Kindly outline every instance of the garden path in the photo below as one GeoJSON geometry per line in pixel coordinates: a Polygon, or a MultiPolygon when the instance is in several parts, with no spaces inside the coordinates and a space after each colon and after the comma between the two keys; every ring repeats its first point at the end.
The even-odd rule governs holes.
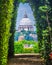
{"type": "Polygon", "coordinates": [[[21,55],[15,55],[13,59],[12,57],[8,62],[8,65],[44,65],[44,60],[40,58],[40,55],[38,54],[21,54],[23,55],[19,54],[21,55]]]}

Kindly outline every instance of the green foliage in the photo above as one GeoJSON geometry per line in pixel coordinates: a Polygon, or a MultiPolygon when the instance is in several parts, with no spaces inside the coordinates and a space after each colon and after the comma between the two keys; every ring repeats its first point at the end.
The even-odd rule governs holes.
{"type": "Polygon", "coordinates": [[[11,35],[9,31],[10,31],[11,21],[12,14],[13,8],[13,0],[1,0],[0,3],[0,65],[6,65],[7,63],[8,50],[8,43],[10,35],[11,35]]]}
{"type": "Polygon", "coordinates": [[[52,9],[52,3],[51,5],[52,1],[50,0],[32,0],[34,1],[31,0],[31,2],[29,1],[31,3],[31,7],[34,9],[32,9],[34,13],[34,16],[36,20],[36,24],[38,37],[38,40],[40,52],[41,53],[44,53],[45,57],[43,58],[46,58],[46,65],[50,65],[49,62],[50,62],[49,59],[49,54],[52,50],[49,48],[52,48],[51,44],[52,46],[52,24],[51,26],[52,22],[52,19],[51,21],[52,14],[51,16],[52,12],[51,13],[52,9]],[[38,5],[37,3],[38,1],[38,5]],[[48,30],[47,28],[48,26],[48,30]],[[50,31],[50,29],[51,29],[51,30],[50,31]],[[44,31],[44,32],[43,33],[43,31],[44,31]],[[43,51],[44,52],[42,52],[42,51],[43,51]]]}
{"type": "Polygon", "coordinates": [[[14,45],[14,53],[22,53],[23,51],[23,44],[20,42],[15,42],[14,45]]]}
{"type": "Polygon", "coordinates": [[[16,22],[17,12],[18,0],[14,0],[13,6],[14,4],[12,15],[11,24],[10,31],[11,35],[9,41],[9,46],[8,55],[9,57],[13,57],[14,53],[14,38],[15,26],[16,22]]]}
{"type": "Polygon", "coordinates": [[[14,51],[15,55],[17,53],[39,53],[38,43],[34,41],[33,41],[21,40],[23,41],[20,41],[16,42],[18,41],[14,42],[14,51]],[[24,44],[33,44],[33,45],[32,49],[31,47],[27,48],[24,48],[24,44]]]}
{"type": "Polygon", "coordinates": [[[24,44],[28,43],[26,44],[31,44],[38,43],[36,41],[32,41],[32,40],[29,41],[25,40],[23,40],[19,42],[22,42],[24,44]]]}
{"type": "Polygon", "coordinates": [[[50,42],[51,44],[50,37],[50,36],[48,28],[47,29],[43,31],[43,42],[44,40],[43,45],[44,43],[43,49],[44,53],[43,51],[43,57],[44,57],[46,61],[46,65],[49,65],[49,61],[50,63],[52,62],[48,59],[50,58],[49,55],[51,51],[51,46],[50,42]]]}
{"type": "Polygon", "coordinates": [[[47,12],[50,8],[46,5],[44,6],[40,6],[39,9],[43,12],[47,12]]]}
{"type": "Polygon", "coordinates": [[[50,42],[50,40],[48,28],[47,29],[43,31],[43,38],[45,45],[44,43],[45,49],[45,50],[49,51],[48,50],[50,51],[46,53],[48,54],[47,57],[49,55],[51,50],[51,46],[49,42],[50,42]]]}
{"type": "Polygon", "coordinates": [[[33,48],[24,48],[23,54],[24,53],[34,53],[34,52],[33,48]]]}
{"type": "Polygon", "coordinates": [[[18,2],[26,3],[25,2],[27,1],[25,0],[18,0],[18,2]]]}
{"type": "Polygon", "coordinates": [[[34,53],[39,53],[39,48],[38,43],[35,43],[33,47],[34,53]]]}

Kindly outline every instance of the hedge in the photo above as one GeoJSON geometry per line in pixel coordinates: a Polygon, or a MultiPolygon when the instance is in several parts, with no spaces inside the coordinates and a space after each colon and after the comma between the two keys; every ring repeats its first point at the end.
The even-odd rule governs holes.
{"type": "Polygon", "coordinates": [[[39,53],[39,49],[38,44],[37,42],[33,41],[21,40],[23,41],[15,41],[14,44],[14,54],[23,53],[39,53]],[[26,48],[25,49],[24,44],[30,44],[28,45],[33,44],[33,45],[32,49],[31,47],[26,48]]]}
{"type": "Polygon", "coordinates": [[[8,43],[10,35],[10,33],[9,30],[10,32],[11,20],[13,8],[13,0],[0,0],[0,65],[6,65],[7,63],[8,50],[8,43]]]}

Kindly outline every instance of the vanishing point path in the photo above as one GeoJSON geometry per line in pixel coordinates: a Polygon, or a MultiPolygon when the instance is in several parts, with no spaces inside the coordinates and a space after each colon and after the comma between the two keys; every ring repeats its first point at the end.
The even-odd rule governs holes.
{"type": "Polygon", "coordinates": [[[16,54],[14,57],[9,59],[8,64],[9,65],[44,65],[44,59],[41,59],[39,54],[16,54]]]}

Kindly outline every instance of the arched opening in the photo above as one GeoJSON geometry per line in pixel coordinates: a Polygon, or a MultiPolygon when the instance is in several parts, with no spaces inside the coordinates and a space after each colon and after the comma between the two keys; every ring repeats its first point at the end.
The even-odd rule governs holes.
{"type": "MultiPolygon", "coordinates": [[[[13,53],[14,54],[14,33],[15,23],[16,22],[12,23],[11,30],[13,28],[13,32],[11,31],[11,32],[13,35],[11,37],[12,41],[9,42],[9,55],[10,57],[13,53]],[[12,42],[13,41],[13,44],[11,44],[12,42]],[[12,38],[13,36],[13,39],[12,38]]],[[[18,8],[16,5],[15,9],[16,7],[16,11],[18,10],[19,4],[18,2],[18,8]]],[[[15,17],[14,15],[14,20],[15,22],[15,18],[17,15],[16,16],[17,12],[16,12],[15,17]]],[[[33,14],[31,18],[30,16],[31,20],[33,18],[33,14]]],[[[34,33],[36,34],[36,30],[34,33]]],[[[17,26],[19,26],[18,23],[17,26]]],[[[35,27],[37,26],[33,27],[36,29],[35,27]]],[[[29,39],[30,39],[30,37],[28,37],[29,39]]],[[[28,1],[27,3],[29,3],[28,1]]],[[[32,38],[31,36],[31,40],[32,38]]],[[[25,1],[25,3],[26,3],[26,2],[25,1]]],[[[33,21],[33,23],[34,23],[34,22],[33,21]]],[[[36,39],[37,41],[37,38],[36,39]]]]}
{"type": "MultiPolygon", "coordinates": [[[[37,21],[36,24],[38,25],[36,26],[38,30],[37,30],[37,34],[38,34],[38,40],[39,40],[39,49],[40,49],[41,54],[43,54],[43,55],[46,54],[48,58],[48,55],[50,53],[51,50],[51,45],[50,44],[48,44],[49,45],[49,47],[47,46],[47,44],[46,44],[46,46],[44,44],[45,43],[45,39],[48,41],[48,43],[50,42],[49,35],[48,38],[47,38],[47,36],[45,37],[45,35],[44,35],[45,33],[47,33],[47,29],[49,29],[49,31],[51,30],[49,28],[50,25],[49,25],[48,18],[47,18],[47,13],[45,12],[48,10],[45,11],[43,9],[44,13],[41,12],[42,11],[42,7],[39,7],[39,6],[44,6],[46,4],[44,3],[45,1],[41,2],[40,1],[35,1],[35,3],[33,3],[34,1],[28,1],[30,4],[31,7],[31,6],[34,14],[34,16],[36,18],[36,20],[37,21]],[[46,51],[45,51],[45,48],[48,48],[49,50],[48,54],[46,53],[47,52],[47,49],[46,49],[46,51]],[[44,16],[46,16],[47,19],[45,21],[44,16]],[[43,23],[42,21],[44,21],[43,23]],[[45,25],[45,23],[47,24],[45,25]],[[48,39],[49,39],[49,42],[48,39]],[[38,4],[37,3],[38,2],[38,4]],[[34,8],[36,8],[34,9],[34,8]],[[41,14],[43,14],[41,15],[41,14]],[[42,16],[42,15],[44,15],[42,16]],[[45,32],[44,31],[45,30],[45,32]],[[42,34],[44,34],[42,35],[42,34]],[[42,51],[44,51],[42,52],[42,51]],[[37,4],[37,5],[36,4],[37,4]],[[41,13],[40,12],[41,12],[41,13]],[[46,14],[46,15],[45,14],[46,14]],[[48,27],[48,28],[47,28],[48,27]],[[46,38],[47,38],[47,39],[46,38]],[[43,40],[44,40],[44,41],[43,40]],[[42,42],[43,41],[43,42],[42,42]],[[45,46],[45,47],[44,46],[45,46]]],[[[43,8],[44,9],[44,7],[43,8]]],[[[23,1],[24,2],[24,1],[23,1]]],[[[26,2],[27,2],[27,1],[26,2]]],[[[45,7],[46,8],[46,7],[45,7]]],[[[49,32],[50,33],[50,32],[49,32]]],[[[50,37],[51,38],[51,37],[50,37]]],[[[47,43],[47,42],[46,43],[47,43]]],[[[14,50],[14,49],[13,49],[14,50]]],[[[11,54],[11,53],[10,54],[11,54]]]]}
{"type": "Polygon", "coordinates": [[[29,3],[24,3],[24,4],[23,3],[19,3],[18,11],[17,11],[16,27],[15,27],[15,34],[14,34],[14,54],[22,54],[22,53],[39,53],[39,49],[38,49],[38,39],[37,39],[36,26],[33,26],[36,25],[36,21],[34,19],[33,13],[29,3]],[[36,49],[34,48],[35,45],[36,49]],[[36,45],[37,45],[37,48],[36,45]],[[37,50],[36,49],[37,49],[37,50]]]}
{"type": "MultiPolygon", "coordinates": [[[[45,35],[44,35],[45,33],[47,33],[47,32],[44,32],[44,30],[46,31],[47,29],[49,29],[49,27],[50,26],[48,21],[47,14],[46,12],[47,10],[45,11],[43,10],[44,13],[41,12],[42,11],[42,7],[39,7],[41,3],[41,6],[44,6],[45,3],[45,1],[41,2],[41,1],[35,1],[35,3],[33,3],[34,1],[25,1],[26,2],[30,3],[31,8],[31,6],[34,14],[34,16],[35,17],[37,22],[36,23],[37,24],[36,26],[38,30],[37,30],[37,34],[38,34],[38,40],[39,40],[39,49],[40,49],[44,47],[44,44],[43,43],[45,43],[45,42],[42,42],[42,40],[46,39],[45,37],[45,35]],[[46,16],[47,19],[44,19],[44,16],[46,16]],[[44,21],[43,23],[42,21],[44,21]],[[38,5],[37,2],[38,2],[38,5]],[[41,15],[41,14],[43,14],[41,15]],[[47,23],[45,24],[45,23],[47,23]],[[44,34],[42,35],[42,34],[44,34]],[[36,4],[37,4],[37,5],[36,4]],[[36,5],[36,6],[35,5],[36,5]],[[40,13],[41,12],[41,13],[40,13]],[[45,15],[46,14],[46,15],[45,15]],[[43,16],[42,15],[43,15],[43,16]],[[38,23],[39,22],[39,23],[38,23]],[[43,24],[44,24],[44,25],[43,24]],[[47,28],[48,27],[48,28],[47,28]]],[[[48,41],[48,43],[51,41],[48,41],[48,39],[50,40],[48,35],[47,41],[48,41]]],[[[19,5],[19,1],[18,4],[16,4],[16,1],[15,4],[16,4],[15,7],[18,7],[16,5],[19,5]]],[[[49,47],[49,51],[51,49],[51,47],[49,47]]],[[[42,54],[43,52],[40,50],[42,54]]],[[[51,35],[50,35],[50,38],[51,38],[51,35]]],[[[52,46],[49,44],[49,46],[52,46]]],[[[13,54],[10,53],[11,55],[13,54]]],[[[13,51],[11,49],[10,50],[13,51]]],[[[13,50],[14,50],[14,47],[13,50]]],[[[50,52],[48,53],[49,54],[50,52]]],[[[43,8],[44,9],[44,7],[43,8]]],[[[45,7],[45,8],[47,8],[45,7]]],[[[20,1],[21,2],[21,1],[20,1]]],[[[24,1],[23,2],[24,2],[24,1]]],[[[49,32],[50,33],[50,32],[49,32]]],[[[45,46],[46,47],[46,46],[45,46]]],[[[45,52],[45,51],[44,51],[45,52]]]]}

